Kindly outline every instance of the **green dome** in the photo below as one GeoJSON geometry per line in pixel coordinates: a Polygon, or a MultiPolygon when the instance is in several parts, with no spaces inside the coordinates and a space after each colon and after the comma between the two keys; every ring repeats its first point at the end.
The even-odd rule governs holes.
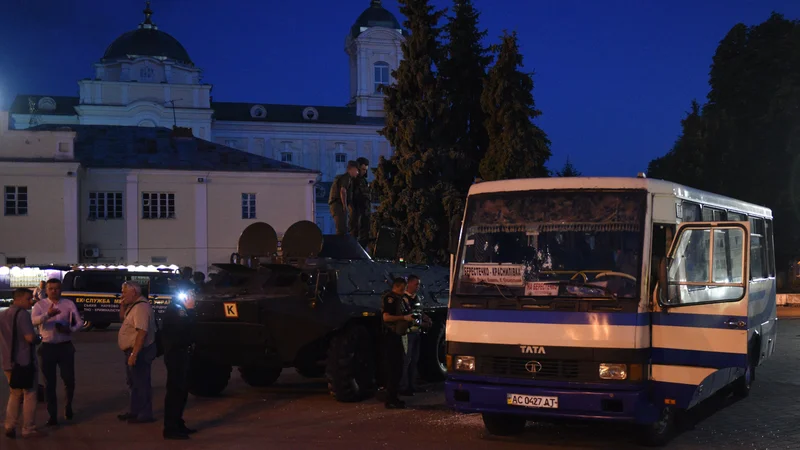
{"type": "MultiPolygon", "coordinates": [[[[393,13],[382,7],[380,0],[371,0],[370,7],[364,10],[355,22],[351,28],[351,36],[355,38],[368,28],[377,27],[382,27],[397,30],[402,30],[402,26],[393,13]]],[[[406,34],[404,30],[402,34],[406,34]]]]}

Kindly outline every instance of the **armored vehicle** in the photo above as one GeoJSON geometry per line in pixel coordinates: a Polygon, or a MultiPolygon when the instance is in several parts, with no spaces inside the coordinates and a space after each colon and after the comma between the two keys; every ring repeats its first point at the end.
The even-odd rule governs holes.
{"type": "MultiPolygon", "coordinates": [[[[220,395],[229,382],[233,367],[237,367],[242,379],[251,386],[268,386],[276,381],[284,368],[294,367],[303,377],[326,377],[330,393],[336,400],[344,402],[360,401],[375,393],[382,365],[380,355],[382,294],[391,288],[391,279],[415,274],[420,277],[421,310],[431,318],[433,323],[423,336],[419,365],[419,374],[427,381],[442,381],[446,374],[445,326],[449,287],[449,270],[445,267],[417,265],[373,259],[352,236],[323,235],[315,223],[302,220],[289,227],[279,243],[275,229],[262,221],[248,226],[239,237],[237,253],[232,254],[230,263],[213,264],[220,270],[196,295],[197,326],[190,366],[190,392],[198,396],[220,395]]],[[[376,249],[373,254],[393,254],[385,248],[376,249]]]]}

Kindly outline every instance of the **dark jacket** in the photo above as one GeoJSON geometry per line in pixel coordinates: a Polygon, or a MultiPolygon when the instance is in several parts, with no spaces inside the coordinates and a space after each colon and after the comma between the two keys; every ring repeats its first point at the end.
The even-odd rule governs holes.
{"type": "Polygon", "coordinates": [[[178,351],[187,351],[194,341],[195,310],[186,308],[179,300],[174,299],[167,307],[162,316],[161,337],[165,354],[178,351]]]}

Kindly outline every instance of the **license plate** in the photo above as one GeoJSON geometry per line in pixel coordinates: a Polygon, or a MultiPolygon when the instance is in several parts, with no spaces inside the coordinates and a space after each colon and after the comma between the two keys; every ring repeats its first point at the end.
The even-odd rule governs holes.
{"type": "Polygon", "coordinates": [[[556,397],[535,396],[515,394],[507,394],[507,405],[520,406],[532,408],[547,408],[558,409],[558,398],[556,397]]]}

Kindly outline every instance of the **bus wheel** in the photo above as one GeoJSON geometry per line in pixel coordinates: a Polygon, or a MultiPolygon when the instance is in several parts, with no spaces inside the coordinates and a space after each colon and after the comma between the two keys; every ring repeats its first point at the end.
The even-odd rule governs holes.
{"type": "Polygon", "coordinates": [[[649,424],[643,425],[640,431],[640,440],[643,445],[651,447],[660,447],[666,445],[671,439],[675,431],[675,409],[668,407],[664,407],[660,412],[659,419],[655,422],[649,424]]]}
{"type": "Polygon", "coordinates": [[[747,367],[744,375],[736,380],[733,385],[733,393],[736,398],[745,398],[749,396],[752,386],[752,384],[755,379],[755,368],[750,357],[748,356],[747,367]]]}
{"type": "Polygon", "coordinates": [[[507,436],[519,434],[524,432],[527,421],[524,417],[513,415],[483,413],[482,416],[485,428],[491,434],[499,436],[507,436]]]}
{"type": "Polygon", "coordinates": [[[90,321],[83,320],[83,324],[82,331],[86,331],[86,332],[90,331],[94,328],[94,324],[90,321]]]}
{"type": "Polygon", "coordinates": [[[107,322],[100,322],[94,324],[94,328],[98,330],[104,330],[110,327],[111,324],[107,322]]]}

